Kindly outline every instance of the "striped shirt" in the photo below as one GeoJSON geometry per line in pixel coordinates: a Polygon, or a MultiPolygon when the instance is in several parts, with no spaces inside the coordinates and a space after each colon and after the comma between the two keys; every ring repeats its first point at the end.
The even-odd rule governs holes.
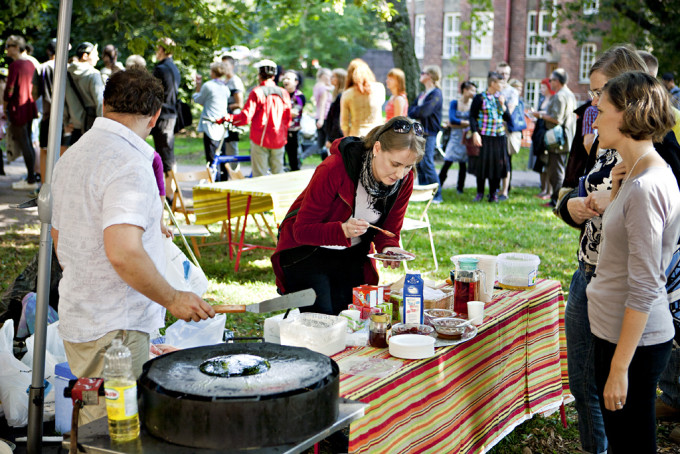
{"type": "Polygon", "coordinates": [[[583,115],[583,120],[582,133],[583,135],[590,134],[594,134],[594,130],[592,126],[594,122],[597,117],[598,112],[597,111],[597,107],[593,106],[589,106],[585,111],[583,115]]]}

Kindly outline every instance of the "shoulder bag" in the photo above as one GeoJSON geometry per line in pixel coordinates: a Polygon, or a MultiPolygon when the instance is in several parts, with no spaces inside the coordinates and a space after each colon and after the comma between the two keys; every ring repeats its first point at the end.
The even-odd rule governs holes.
{"type": "Polygon", "coordinates": [[[77,85],[73,79],[71,73],[67,71],[68,78],[69,82],[77,97],[81,106],[85,112],[85,116],[82,120],[82,132],[84,133],[89,130],[92,126],[97,116],[97,110],[95,106],[87,106],[84,101],[79,89],[78,89],[77,85]]]}

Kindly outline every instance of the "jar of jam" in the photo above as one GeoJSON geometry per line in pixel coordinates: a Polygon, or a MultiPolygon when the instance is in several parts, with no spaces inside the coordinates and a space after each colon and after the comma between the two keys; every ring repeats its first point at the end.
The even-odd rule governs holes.
{"type": "Polygon", "coordinates": [[[388,335],[391,328],[390,319],[390,315],[383,313],[379,313],[377,314],[372,314],[371,316],[369,328],[369,346],[376,348],[388,348],[388,335]]]}

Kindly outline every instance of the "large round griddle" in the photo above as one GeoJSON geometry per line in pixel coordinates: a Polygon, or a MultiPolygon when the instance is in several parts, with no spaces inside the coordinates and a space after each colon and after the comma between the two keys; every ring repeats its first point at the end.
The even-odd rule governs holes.
{"type": "Polygon", "coordinates": [[[337,364],[327,356],[306,349],[266,343],[242,343],[238,344],[221,344],[178,351],[157,358],[146,363],[139,384],[141,402],[140,415],[143,423],[151,434],[170,442],[185,446],[214,449],[243,449],[281,445],[298,442],[330,426],[338,416],[339,372],[337,364]],[[256,375],[229,377],[210,376],[200,370],[200,365],[211,358],[240,354],[255,355],[264,359],[271,365],[267,371],[256,375]]]}

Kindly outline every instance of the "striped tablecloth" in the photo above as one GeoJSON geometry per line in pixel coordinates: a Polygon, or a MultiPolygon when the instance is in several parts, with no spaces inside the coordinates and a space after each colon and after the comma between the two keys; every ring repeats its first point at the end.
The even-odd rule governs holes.
{"type": "MultiPolygon", "coordinates": [[[[529,291],[496,291],[493,301],[487,305],[485,319],[476,337],[462,344],[437,349],[434,357],[423,360],[399,360],[403,364],[386,378],[379,378],[342,374],[340,392],[344,397],[370,404],[365,417],[352,424],[350,435],[350,452],[381,453],[484,453],[522,422],[536,414],[558,408],[569,395],[566,365],[566,344],[564,334],[564,301],[559,281],[541,280],[529,291]]],[[[333,357],[339,363],[360,357],[391,358],[386,349],[350,348],[333,357]]]]}
{"type": "Polygon", "coordinates": [[[253,214],[269,211],[273,211],[277,224],[281,221],[296,198],[305,189],[314,173],[314,169],[306,169],[298,171],[223,182],[199,184],[193,188],[193,196],[196,224],[210,224],[229,219],[227,204],[227,195],[229,195],[231,219],[245,215],[248,198],[251,197],[250,207],[248,213],[253,214]]]}

